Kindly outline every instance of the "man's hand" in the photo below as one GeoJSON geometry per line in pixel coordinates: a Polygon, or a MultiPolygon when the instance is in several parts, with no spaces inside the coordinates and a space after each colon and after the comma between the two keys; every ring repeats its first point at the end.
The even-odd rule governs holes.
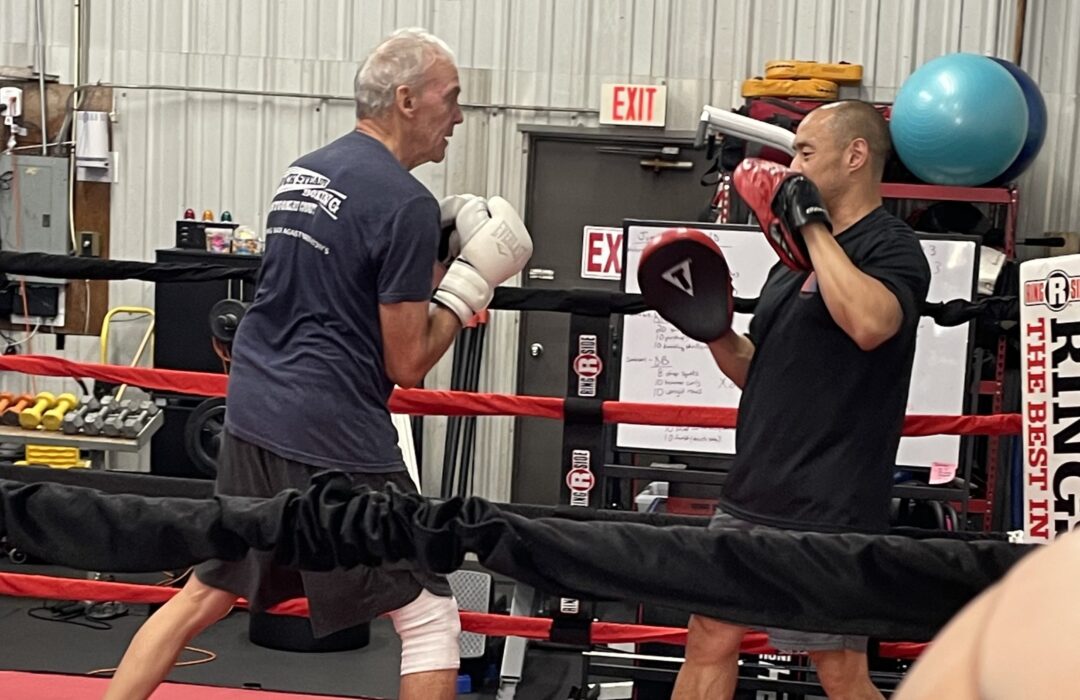
{"type": "Polygon", "coordinates": [[[643,250],[638,269],[638,281],[645,303],[662,317],[690,338],[707,343],[729,333],[733,312],[732,283],[728,266],[719,246],[701,231],[684,228],[669,230],[653,238],[643,250]]]}
{"type": "MultiPolygon", "coordinates": [[[[484,199],[472,194],[446,196],[440,202],[440,221],[441,235],[437,259],[445,267],[449,267],[460,253],[465,241],[462,241],[458,219],[464,210],[464,219],[474,219],[485,209],[486,203],[484,199]]],[[[469,226],[467,222],[465,227],[469,230],[475,230],[475,226],[469,226]]]]}
{"type": "Polygon", "coordinates": [[[821,223],[831,232],[831,220],[817,187],[806,177],[780,164],[756,158],[746,158],[736,168],[733,178],[734,185],[740,196],[753,211],[766,237],[783,263],[793,269],[806,271],[813,268],[809,253],[800,228],[811,223],[821,223]]]}
{"type": "Polygon", "coordinates": [[[533,248],[531,238],[520,217],[511,205],[502,197],[493,197],[484,204],[483,200],[474,200],[463,206],[456,218],[459,233],[463,243],[460,254],[449,267],[434,295],[435,302],[453,311],[464,325],[479,311],[487,307],[492,297],[494,288],[522,270],[530,258],[533,248]]]}

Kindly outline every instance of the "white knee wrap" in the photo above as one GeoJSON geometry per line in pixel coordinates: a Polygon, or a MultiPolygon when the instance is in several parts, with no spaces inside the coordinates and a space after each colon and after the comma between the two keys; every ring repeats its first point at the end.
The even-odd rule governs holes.
{"type": "Polygon", "coordinates": [[[459,636],[461,631],[459,614],[456,600],[451,597],[436,596],[425,589],[413,602],[389,614],[402,645],[401,660],[401,675],[448,669],[458,669],[460,664],[459,636]]]}

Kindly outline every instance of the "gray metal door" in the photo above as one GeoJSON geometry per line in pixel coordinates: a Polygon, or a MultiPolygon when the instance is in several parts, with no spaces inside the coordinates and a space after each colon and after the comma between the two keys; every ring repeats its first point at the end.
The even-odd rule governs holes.
{"type": "MultiPolygon", "coordinates": [[[[707,169],[704,151],[692,150],[693,133],[543,127],[525,128],[527,147],[526,223],[534,239],[534,254],[522,278],[524,287],[542,289],[570,289],[579,288],[619,290],[620,282],[581,278],[584,226],[620,227],[625,218],[695,221],[707,207],[714,189],[701,186],[701,177],[707,169]]],[[[522,317],[518,368],[518,393],[523,395],[567,396],[569,315],[544,312],[523,312],[522,317]]],[[[518,418],[515,433],[515,462],[511,496],[516,503],[557,504],[561,477],[562,424],[556,420],[518,418]]]]}

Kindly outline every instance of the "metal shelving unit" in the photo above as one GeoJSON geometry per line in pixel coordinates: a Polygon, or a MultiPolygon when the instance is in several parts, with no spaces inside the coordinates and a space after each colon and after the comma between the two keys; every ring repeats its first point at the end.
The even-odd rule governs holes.
{"type": "Polygon", "coordinates": [[[76,448],[80,450],[98,452],[138,452],[149,443],[150,439],[160,428],[165,420],[162,412],[158,412],[142,429],[135,438],[130,438],[76,434],[72,435],[41,429],[29,430],[18,427],[0,426],[0,443],[30,444],[76,448]]]}
{"type": "MultiPolygon", "coordinates": [[[[1015,187],[962,187],[920,184],[885,183],[882,187],[882,194],[885,199],[895,200],[942,201],[957,201],[991,205],[1003,209],[1004,252],[1008,260],[1016,259],[1016,229],[1018,216],[1019,196],[1015,187]]],[[[986,460],[986,484],[983,498],[969,499],[969,513],[983,515],[983,530],[990,531],[993,514],[993,504],[998,480],[1000,437],[990,435],[987,439],[986,460]]],[[[1004,393],[1006,341],[1003,336],[998,338],[994,361],[994,379],[979,381],[979,395],[991,397],[991,413],[1002,413],[1004,393]]]]}

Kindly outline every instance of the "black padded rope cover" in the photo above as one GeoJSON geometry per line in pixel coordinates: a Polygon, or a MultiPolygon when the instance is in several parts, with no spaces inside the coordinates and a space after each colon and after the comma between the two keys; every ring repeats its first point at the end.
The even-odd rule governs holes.
{"type": "MultiPolygon", "coordinates": [[[[155,475],[143,472],[124,472],[101,470],[69,470],[38,466],[15,465],[9,462],[0,462],[0,479],[28,483],[55,483],[86,487],[107,493],[209,499],[214,496],[214,481],[205,479],[194,479],[155,475]]],[[[493,502],[500,511],[528,518],[564,518],[584,522],[596,521],[627,522],[658,526],[682,525],[702,528],[709,523],[710,517],[694,515],[681,515],[605,509],[493,502]]],[[[940,538],[966,541],[985,540],[1007,541],[1008,537],[1003,533],[985,533],[981,531],[938,531],[904,526],[892,528],[891,533],[906,537],[920,539],[940,538]]],[[[437,503],[439,499],[428,499],[428,503],[437,503]]]]}
{"type": "Polygon", "coordinates": [[[252,282],[256,280],[258,272],[256,268],[214,264],[192,263],[152,263],[133,261],[111,260],[39,253],[16,253],[0,251],[0,272],[66,279],[116,280],[133,279],[154,282],[192,282],[237,279],[252,282]]]}
{"type": "Polygon", "coordinates": [[[551,594],[587,600],[620,600],[651,603],[749,625],[762,625],[913,641],[930,639],[961,607],[994,582],[1033,547],[1002,542],[769,531],[712,530],[687,526],[660,527],[632,522],[582,522],[564,518],[527,518],[503,511],[481,498],[454,499],[439,504],[392,490],[352,489],[344,476],[326,472],[303,491],[286,491],[271,499],[218,496],[212,499],[159,498],[109,494],[70,485],[0,481],[0,532],[14,547],[49,562],[85,570],[116,572],[142,572],[182,568],[210,558],[238,559],[250,548],[275,552],[275,558],[285,565],[311,570],[408,560],[435,572],[456,571],[469,551],[476,554],[484,567],[551,594]]]}
{"type": "MultiPolygon", "coordinates": [[[[589,316],[606,316],[614,314],[637,314],[648,310],[641,295],[601,290],[581,289],[558,290],[497,287],[490,308],[504,310],[561,312],[589,316]]],[[[753,313],[758,298],[733,298],[734,311],[738,313],[753,313]]]]}
{"type": "Polygon", "coordinates": [[[586,616],[578,616],[560,615],[553,618],[548,638],[551,642],[576,646],[589,646],[591,642],[591,636],[592,620],[586,616]]]}
{"type": "Polygon", "coordinates": [[[530,289],[507,287],[497,287],[490,308],[495,309],[529,311],[547,311],[572,313],[583,316],[608,316],[614,314],[638,314],[647,310],[641,296],[603,290],[583,289],[564,290],[530,289]]]}
{"type": "MultiPolygon", "coordinates": [[[[228,279],[257,280],[258,269],[212,264],[158,263],[96,259],[38,253],[16,253],[0,251],[0,272],[66,279],[136,279],[154,282],[192,282],[228,279]]],[[[490,309],[563,312],[589,316],[642,313],[647,309],[640,295],[598,290],[575,289],[565,290],[546,290],[497,287],[490,309]]],[[[992,322],[1017,321],[1019,317],[1019,304],[1017,296],[983,298],[976,302],[957,300],[924,304],[921,315],[932,317],[939,326],[956,326],[978,318],[992,322]]],[[[753,313],[757,298],[735,298],[733,302],[735,313],[753,313]]]]}
{"type": "Polygon", "coordinates": [[[603,408],[604,400],[591,398],[567,397],[564,403],[564,413],[563,420],[566,425],[604,425],[603,408]]]}

